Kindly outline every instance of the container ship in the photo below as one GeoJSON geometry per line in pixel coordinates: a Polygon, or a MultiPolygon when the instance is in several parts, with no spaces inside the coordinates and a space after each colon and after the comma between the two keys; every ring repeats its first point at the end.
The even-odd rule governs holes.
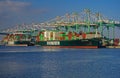
{"type": "MultiPolygon", "coordinates": [[[[106,47],[104,46],[108,43],[106,43],[104,38],[102,36],[97,30],[97,28],[94,32],[92,31],[93,32],[88,31],[90,32],[85,32],[79,29],[78,30],[79,26],[80,25],[76,25],[72,26],[59,26],[55,28],[57,29],[53,30],[44,30],[40,31],[38,35],[36,36],[36,40],[35,44],[41,46],[45,48],[101,48],[106,47]],[[76,28],[75,30],[76,26],[78,27],[77,30],[76,28]]],[[[95,25],[90,25],[93,26],[95,25]]]]}
{"type": "Polygon", "coordinates": [[[8,46],[32,46],[35,44],[31,41],[33,41],[32,38],[33,38],[31,34],[31,31],[27,30],[18,30],[20,31],[16,31],[12,33],[6,35],[1,42],[5,45],[8,46]]]}

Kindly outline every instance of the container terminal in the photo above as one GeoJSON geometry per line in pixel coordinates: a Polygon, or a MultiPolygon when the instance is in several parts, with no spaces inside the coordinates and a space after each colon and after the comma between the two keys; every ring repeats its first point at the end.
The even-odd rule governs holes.
{"type": "Polygon", "coordinates": [[[43,23],[35,24],[33,23],[29,25],[25,24],[19,25],[12,28],[4,29],[6,30],[1,30],[0,35],[4,35],[4,36],[0,43],[1,45],[10,46],[40,46],[46,48],[120,48],[120,39],[118,38],[116,38],[116,33],[118,34],[120,33],[117,33],[116,29],[120,27],[120,22],[118,21],[116,21],[106,18],[99,13],[93,13],[88,9],[84,9],[83,11],[79,13],[75,12],[71,13],[72,14],[67,13],[63,16],[58,16],[53,19],[50,20],[43,23]]]}

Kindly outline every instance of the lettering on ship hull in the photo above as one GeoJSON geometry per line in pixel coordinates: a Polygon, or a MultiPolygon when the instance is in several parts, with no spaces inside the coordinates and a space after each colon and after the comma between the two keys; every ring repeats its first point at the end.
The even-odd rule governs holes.
{"type": "Polygon", "coordinates": [[[47,45],[60,45],[60,42],[58,41],[47,41],[47,45]]]}

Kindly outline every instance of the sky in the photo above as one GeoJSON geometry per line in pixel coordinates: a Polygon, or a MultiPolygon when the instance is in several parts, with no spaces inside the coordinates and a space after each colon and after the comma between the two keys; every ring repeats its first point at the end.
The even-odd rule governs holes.
{"type": "Polygon", "coordinates": [[[83,9],[87,8],[94,12],[99,12],[105,16],[109,18],[111,18],[120,21],[120,10],[119,6],[120,4],[120,0],[0,0],[0,29],[10,28],[19,24],[26,23],[24,24],[39,23],[46,21],[47,21],[57,16],[61,16],[67,13],[75,12],[79,12],[83,11],[83,9]]]}

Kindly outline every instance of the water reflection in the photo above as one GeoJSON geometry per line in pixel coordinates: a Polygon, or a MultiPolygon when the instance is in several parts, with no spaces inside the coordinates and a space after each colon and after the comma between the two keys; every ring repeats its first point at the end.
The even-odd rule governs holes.
{"type": "Polygon", "coordinates": [[[20,47],[6,46],[2,46],[4,47],[0,47],[0,52],[56,52],[61,51],[61,49],[49,48],[43,48],[39,46],[34,46],[30,47],[32,46],[25,47],[21,46],[20,47]]]}

